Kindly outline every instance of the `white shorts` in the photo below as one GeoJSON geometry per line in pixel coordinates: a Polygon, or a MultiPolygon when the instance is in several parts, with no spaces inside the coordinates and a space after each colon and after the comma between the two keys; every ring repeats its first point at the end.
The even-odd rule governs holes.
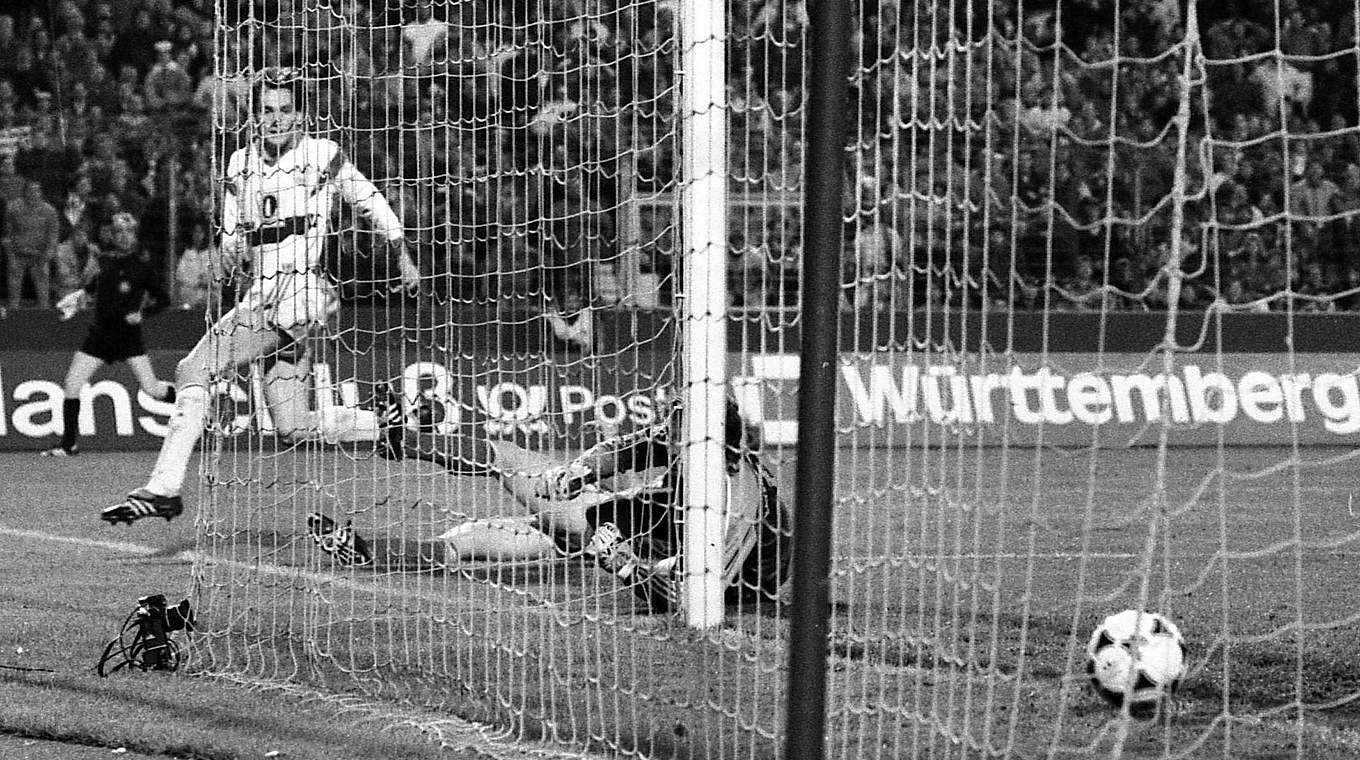
{"type": "Polygon", "coordinates": [[[250,311],[261,315],[268,326],[285,331],[296,338],[302,338],[327,322],[338,310],[339,298],[334,284],[318,271],[283,272],[257,279],[237,304],[237,309],[250,311]]]}

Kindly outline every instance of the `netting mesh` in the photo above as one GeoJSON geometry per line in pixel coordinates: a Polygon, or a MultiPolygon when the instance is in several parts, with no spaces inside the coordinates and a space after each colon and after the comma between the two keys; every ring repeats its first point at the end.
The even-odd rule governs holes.
{"type": "MultiPolygon", "coordinates": [[[[1360,529],[1348,504],[1350,452],[1303,445],[1349,442],[1360,422],[1356,372],[1311,312],[1349,309],[1360,283],[1349,255],[1360,197],[1356,4],[1034,3],[853,2],[839,409],[837,480],[828,744],[831,757],[1345,757],[1356,752],[1360,677],[1348,655],[1360,617],[1352,589],[1360,529]],[[1180,621],[1192,645],[1191,669],[1178,698],[1153,722],[1110,708],[1088,690],[1083,646],[1104,615],[1141,606],[1180,621]]],[[[205,608],[204,669],[249,680],[296,682],[457,713],[573,747],[649,757],[770,757],[776,753],[785,694],[785,613],[776,593],[734,594],[720,630],[692,631],[590,544],[595,530],[560,531],[562,515],[537,501],[535,472],[567,463],[587,446],[663,424],[682,389],[683,261],[680,74],[682,2],[467,2],[218,4],[215,125],[217,170],[258,135],[261,71],[284,66],[302,81],[298,106],[310,135],[333,141],[397,211],[427,288],[418,297],[393,295],[394,259],[362,214],[338,202],[321,263],[343,296],[339,316],[312,338],[309,382],[285,401],[311,409],[377,410],[389,381],[401,391],[415,456],[377,457],[371,428],[278,431],[274,356],[219,378],[195,571],[205,608]],[[348,566],[334,550],[347,526],[364,539],[374,561],[348,566]],[[469,531],[505,552],[499,561],[464,555],[469,531]],[[494,463],[504,478],[465,473],[494,463]]],[[[730,385],[743,417],[762,435],[759,462],[791,494],[797,366],[806,7],[774,1],[728,7],[726,61],[730,385]]],[[[727,524],[788,528],[742,477],[731,479],[727,524]]],[[[609,486],[645,489],[661,466],[609,486]]],[[[245,286],[263,275],[242,264],[231,271],[245,286]]]]}

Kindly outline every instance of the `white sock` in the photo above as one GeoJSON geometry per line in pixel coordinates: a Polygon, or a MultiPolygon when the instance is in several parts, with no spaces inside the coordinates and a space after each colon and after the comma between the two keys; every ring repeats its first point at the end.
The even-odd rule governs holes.
{"type": "Polygon", "coordinates": [[[451,553],[459,560],[483,560],[506,561],[529,560],[553,557],[557,555],[557,547],[552,538],[533,527],[529,518],[517,517],[504,517],[470,521],[453,527],[438,537],[445,543],[451,553]]]}
{"type": "Polygon", "coordinates": [[[175,408],[169,420],[168,431],[146,488],[153,493],[164,496],[179,496],[185,478],[189,460],[204,428],[208,396],[207,389],[201,385],[190,385],[178,390],[175,408]]]}

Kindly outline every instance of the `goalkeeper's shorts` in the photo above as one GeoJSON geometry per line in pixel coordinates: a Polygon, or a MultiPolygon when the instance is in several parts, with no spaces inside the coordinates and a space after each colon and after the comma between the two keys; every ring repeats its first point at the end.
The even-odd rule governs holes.
{"type": "Polygon", "coordinates": [[[262,316],[267,325],[300,339],[313,332],[316,327],[323,325],[336,313],[339,303],[337,289],[330,279],[318,271],[310,270],[302,272],[281,272],[257,278],[238,303],[237,308],[254,312],[262,316]]]}

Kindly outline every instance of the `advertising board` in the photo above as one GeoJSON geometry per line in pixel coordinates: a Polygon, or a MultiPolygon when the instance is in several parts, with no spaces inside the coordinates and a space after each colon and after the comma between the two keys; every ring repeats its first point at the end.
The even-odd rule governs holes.
{"type": "MultiPolygon", "coordinates": [[[[1280,320],[1224,320],[1219,350],[1167,354],[1155,351],[1157,322],[1144,315],[1111,315],[1103,335],[1123,335],[1118,345],[1091,346],[1090,315],[1046,344],[1009,338],[1010,353],[956,349],[978,335],[958,329],[934,351],[875,346],[872,331],[847,330],[839,369],[838,434],[846,445],[931,446],[967,442],[1062,445],[1155,445],[1164,432],[1171,445],[1253,444],[1353,445],[1360,441],[1360,356],[1336,337],[1351,335],[1349,315],[1295,315],[1292,336],[1279,334],[1280,320]],[[1308,350],[1284,352],[1284,336],[1308,350]]],[[[633,319],[627,329],[608,321],[595,356],[583,355],[523,330],[524,321],[470,320],[444,332],[441,348],[408,339],[419,327],[392,341],[377,329],[358,331],[320,351],[313,376],[311,406],[372,406],[377,390],[396,380],[408,395],[426,397],[447,432],[472,424],[495,436],[510,436],[548,446],[580,446],[602,435],[652,423],[666,404],[678,366],[668,319],[633,319]],[[626,341],[630,351],[611,350],[626,341]]],[[[14,312],[0,326],[0,450],[35,450],[51,443],[60,432],[61,378],[84,333],[79,322],[59,323],[47,312],[14,312]]],[[[731,354],[732,390],[744,412],[772,446],[794,443],[798,362],[796,333],[735,323],[729,345],[767,347],[731,354]]],[[[172,407],[142,394],[125,365],[103,372],[82,394],[81,434],[85,449],[137,450],[157,447],[172,407]]],[[[227,436],[273,431],[263,393],[264,371],[256,365],[216,384],[215,429],[227,436]]],[[[205,328],[202,316],[177,313],[158,318],[149,336],[153,364],[165,378],[205,328]]],[[[358,310],[358,321],[380,319],[379,310],[358,310]]]]}

